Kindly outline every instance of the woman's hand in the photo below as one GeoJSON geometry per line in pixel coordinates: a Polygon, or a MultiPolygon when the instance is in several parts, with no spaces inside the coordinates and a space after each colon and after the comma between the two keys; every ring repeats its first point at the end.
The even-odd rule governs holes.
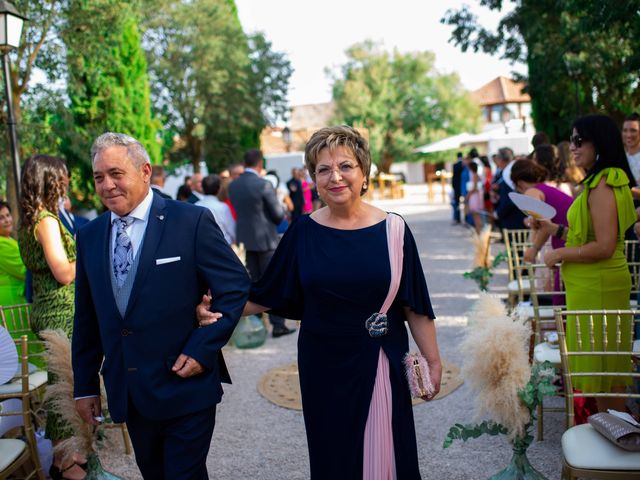
{"type": "Polygon", "coordinates": [[[553,235],[557,231],[558,225],[554,223],[547,219],[537,219],[530,216],[525,219],[525,225],[529,226],[533,230],[539,230],[549,235],[553,235]]]}
{"type": "Polygon", "coordinates": [[[433,394],[420,397],[425,401],[431,401],[439,392],[441,387],[442,369],[442,365],[440,361],[434,362],[429,362],[429,371],[433,388],[433,394]]]}
{"type": "Polygon", "coordinates": [[[209,309],[211,305],[211,301],[212,297],[208,294],[203,295],[201,303],[196,307],[196,314],[200,328],[214,323],[223,316],[220,312],[210,312],[209,309]]]}
{"type": "Polygon", "coordinates": [[[526,249],[523,256],[524,261],[528,263],[535,263],[537,255],[539,251],[537,248],[532,246],[526,249]]]}
{"type": "Polygon", "coordinates": [[[560,252],[561,249],[554,249],[556,250],[551,250],[546,253],[544,257],[544,263],[545,263],[547,267],[552,268],[556,266],[557,264],[562,262],[562,258],[560,252]]]}

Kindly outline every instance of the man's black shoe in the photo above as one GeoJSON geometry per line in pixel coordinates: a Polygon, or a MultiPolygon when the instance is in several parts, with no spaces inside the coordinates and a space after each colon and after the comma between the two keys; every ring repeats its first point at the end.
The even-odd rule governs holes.
{"type": "Polygon", "coordinates": [[[285,326],[279,326],[273,328],[272,335],[275,338],[290,334],[295,332],[297,330],[288,328],[285,326]]]}

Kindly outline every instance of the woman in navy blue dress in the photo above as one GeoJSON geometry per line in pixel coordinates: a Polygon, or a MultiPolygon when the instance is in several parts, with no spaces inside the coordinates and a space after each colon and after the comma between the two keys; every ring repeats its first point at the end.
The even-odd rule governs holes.
{"type": "Polygon", "coordinates": [[[312,479],[420,479],[411,400],[402,361],[409,348],[406,320],[419,349],[429,362],[436,394],[440,387],[441,368],[432,309],[418,252],[412,234],[405,224],[403,270],[399,289],[394,302],[388,313],[388,333],[374,339],[365,326],[365,321],[374,313],[379,311],[387,295],[391,278],[386,229],[387,213],[363,202],[360,198],[367,188],[371,162],[367,141],[353,128],[343,126],[321,129],[313,135],[306,147],[306,162],[321,197],[327,206],[294,222],[283,237],[263,277],[254,285],[244,315],[268,310],[286,318],[302,320],[298,342],[298,361],[303,408],[309,450],[312,479]],[[377,381],[385,382],[390,393],[389,410],[384,413],[390,426],[387,444],[392,447],[379,452],[365,449],[365,432],[371,413],[372,395],[377,381]],[[387,472],[380,472],[380,456],[390,456],[384,468],[391,467],[387,472]],[[381,379],[381,362],[385,362],[384,375],[381,379]]]}

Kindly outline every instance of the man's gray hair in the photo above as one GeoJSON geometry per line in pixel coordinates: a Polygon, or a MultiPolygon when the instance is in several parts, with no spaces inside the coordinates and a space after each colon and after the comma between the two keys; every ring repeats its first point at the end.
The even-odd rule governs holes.
{"type": "Polygon", "coordinates": [[[91,148],[91,159],[93,164],[97,155],[102,151],[108,148],[116,146],[122,146],[127,148],[127,156],[134,166],[138,168],[147,163],[151,163],[148,153],[142,144],[134,138],[126,134],[110,132],[106,132],[98,137],[94,142],[91,148]]]}

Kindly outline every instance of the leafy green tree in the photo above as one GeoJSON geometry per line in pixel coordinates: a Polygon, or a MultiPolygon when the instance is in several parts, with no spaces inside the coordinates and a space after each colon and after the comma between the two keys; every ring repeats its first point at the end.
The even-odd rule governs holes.
{"type": "MultiPolygon", "coordinates": [[[[470,49],[494,55],[499,54],[506,59],[527,64],[528,70],[528,91],[532,98],[532,113],[536,128],[549,134],[554,142],[567,138],[572,120],[579,114],[602,111],[619,120],[640,104],[640,53],[636,47],[640,32],[640,24],[637,13],[640,9],[640,0],[614,0],[605,4],[599,0],[511,0],[516,7],[501,19],[494,32],[478,23],[477,17],[468,6],[448,11],[442,22],[454,27],[451,40],[464,51],[470,49]]],[[[501,0],[481,0],[480,5],[499,12],[505,3],[501,0]]]]}
{"type": "Polygon", "coordinates": [[[178,139],[167,154],[172,161],[189,160],[197,171],[201,160],[206,160],[210,168],[218,170],[239,159],[246,148],[258,145],[260,132],[267,122],[286,113],[286,92],[291,71],[289,63],[283,54],[272,51],[270,44],[261,33],[247,37],[242,30],[233,0],[197,0],[191,1],[147,0],[155,5],[144,24],[145,30],[144,43],[148,54],[154,104],[163,120],[167,134],[178,139]]]}
{"type": "MultiPolygon", "coordinates": [[[[19,0],[14,2],[17,9],[29,19],[24,25],[19,47],[10,52],[11,66],[10,80],[15,118],[19,129],[19,142],[21,149],[21,156],[25,157],[33,152],[29,139],[39,137],[31,128],[23,123],[23,100],[28,101],[29,94],[34,94],[33,73],[38,69],[46,74],[47,79],[55,78],[61,70],[61,45],[56,40],[56,34],[63,2],[56,0],[39,1],[27,0],[19,0]]],[[[0,130],[0,196],[6,196],[17,212],[17,202],[15,196],[13,172],[11,167],[6,126],[6,107],[4,93],[0,98],[0,108],[3,126],[0,130]]],[[[36,85],[35,90],[42,90],[42,85],[36,85]]],[[[28,118],[30,124],[34,119],[28,118]]]]}
{"type": "Polygon", "coordinates": [[[160,162],[160,147],[157,136],[160,124],[151,117],[147,64],[140,42],[135,4],[130,5],[114,0],[70,0],[65,13],[65,23],[62,35],[66,48],[67,88],[70,104],[68,111],[60,120],[61,149],[72,169],[79,169],[72,177],[72,189],[85,200],[97,203],[93,195],[93,186],[89,154],[91,144],[96,137],[106,131],[115,131],[128,134],[136,138],[145,146],[153,162],[160,162]]]}
{"type": "Polygon", "coordinates": [[[416,160],[413,148],[421,144],[463,131],[475,130],[479,124],[480,111],[461,84],[457,74],[442,75],[435,71],[433,52],[423,52],[402,54],[398,52],[389,53],[381,50],[375,42],[367,41],[350,47],[347,51],[348,59],[338,78],[334,78],[333,97],[336,104],[336,121],[367,129],[374,162],[378,164],[382,171],[388,172],[394,161],[416,160]]]}

